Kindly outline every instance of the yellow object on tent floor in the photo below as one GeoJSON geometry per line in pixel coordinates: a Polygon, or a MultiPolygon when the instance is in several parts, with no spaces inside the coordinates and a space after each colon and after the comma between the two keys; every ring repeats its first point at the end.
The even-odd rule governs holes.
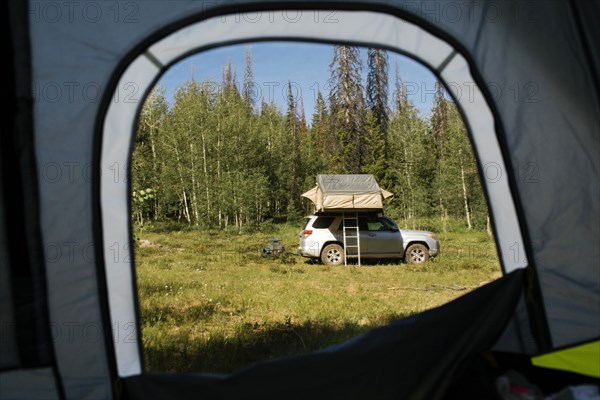
{"type": "Polygon", "coordinates": [[[542,367],[570,371],[600,379],[600,340],[596,341],[538,356],[531,359],[533,365],[542,367]]]}

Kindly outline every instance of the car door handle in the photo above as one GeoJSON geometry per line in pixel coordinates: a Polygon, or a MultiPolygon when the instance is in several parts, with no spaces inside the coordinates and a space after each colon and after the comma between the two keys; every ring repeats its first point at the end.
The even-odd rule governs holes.
{"type": "Polygon", "coordinates": [[[376,235],[376,233],[369,233],[368,236],[373,237],[377,236],[376,235]]]}

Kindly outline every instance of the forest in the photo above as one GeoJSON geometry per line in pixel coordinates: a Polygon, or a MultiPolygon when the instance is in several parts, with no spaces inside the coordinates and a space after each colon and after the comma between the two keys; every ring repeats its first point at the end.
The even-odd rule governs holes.
{"type": "Polygon", "coordinates": [[[337,45],[332,47],[328,93],[318,92],[314,114],[305,116],[302,98],[295,98],[291,83],[287,83],[287,103],[284,109],[254,97],[251,47],[247,47],[243,78],[240,83],[231,62],[223,66],[221,82],[189,80],[179,86],[171,103],[166,99],[164,87],[156,86],[146,100],[140,114],[131,165],[132,219],[140,227],[157,222],[176,222],[204,229],[223,229],[252,230],[273,222],[296,221],[312,210],[312,204],[301,200],[300,195],[314,186],[316,174],[373,173],[381,186],[396,195],[386,206],[386,212],[404,227],[433,229],[445,231],[451,226],[467,230],[489,228],[488,213],[467,131],[457,108],[439,81],[430,116],[423,117],[408,98],[406,87],[397,67],[391,72],[387,51],[379,49],[368,49],[366,66],[362,63],[357,46],[337,45]],[[366,82],[361,78],[366,67],[366,82]]]}

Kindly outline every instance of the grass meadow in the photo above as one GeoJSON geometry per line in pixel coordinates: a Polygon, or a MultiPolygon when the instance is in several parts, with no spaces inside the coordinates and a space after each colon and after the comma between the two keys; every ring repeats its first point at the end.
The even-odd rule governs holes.
{"type": "Polygon", "coordinates": [[[260,361],[311,352],[342,342],[372,328],[443,304],[501,275],[494,242],[486,233],[477,231],[440,234],[442,255],[419,267],[397,263],[376,263],[360,266],[326,267],[295,255],[301,225],[282,224],[269,226],[263,232],[245,233],[170,228],[155,226],[137,233],[139,244],[136,249],[136,266],[145,362],[146,370],[156,372],[231,372],[260,361]],[[279,258],[262,258],[261,252],[270,236],[282,237],[288,254],[279,258]]]}

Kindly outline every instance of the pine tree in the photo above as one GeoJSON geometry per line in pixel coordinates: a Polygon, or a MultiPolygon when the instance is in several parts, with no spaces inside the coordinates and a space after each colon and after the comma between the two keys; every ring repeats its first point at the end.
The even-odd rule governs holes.
{"type": "Polygon", "coordinates": [[[387,129],[389,121],[388,110],[388,56],[385,50],[369,48],[368,51],[368,70],[366,92],[366,103],[367,107],[372,113],[376,121],[380,128],[381,134],[384,140],[387,141],[387,129]]]}
{"type": "Polygon", "coordinates": [[[368,116],[367,125],[367,139],[366,144],[369,157],[365,166],[365,170],[375,175],[379,183],[383,186],[390,187],[393,181],[392,171],[389,167],[389,163],[388,128],[389,124],[388,103],[388,58],[386,50],[376,49],[368,49],[368,70],[366,92],[368,116]]]}
{"type": "Polygon", "coordinates": [[[303,100],[301,96],[297,101],[298,109],[298,120],[299,128],[301,135],[307,130],[307,125],[305,113],[303,100]]]}
{"type": "Polygon", "coordinates": [[[367,111],[366,126],[366,145],[368,149],[365,168],[365,172],[369,173],[374,175],[379,183],[383,187],[390,187],[387,183],[386,177],[388,174],[388,165],[386,155],[386,149],[387,145],[381,132],[382,128],[377,119],[377,116],[371,110],[367,111]]]}
{"type": "Polygon", "coordinates": [[[395,113],[399,116],[405,113],[406,109],[409,105],[406,87],[406,84],[400,79],[398,63],[396,61],[395,70],[395,88],[394,97],[395,113]]]}
{"type": "Polygon", "coordinates": [[[237,79],[236,74],[235,67],[232,66],[230,58],[228,60],[226,65],[223,69],[222,76],[222,84],[224,93],[228,94],[235,93],[239,95],[239,92],[237,86],[237,79]]]}
{"type": "Polygon", "coordinates": [[[436,96],[434,102],[431,119],[431,136],[433,144],[433,153],[437,162],[437,167],[435,175],[436,179],[435,185],[437,189],[438,209],[443,231],[446,232],[452,205],[452,199],[456,197],[452,192],[455,188],[449,182],[455,174],[453,173],[451,160],[447,158],[447,154],[452,157],[451,152],[447,150],[449,137],[448,128],[448,100],[445,98],[442,83],[438,80],[436,86],[436,96]]]}
{"type": "Polygon", "coordinates": [[[361,75],[362,64],[360,58],[358,47],[343,45],[336,45],[333,50],[333,59],[330,65],[331,76],[329,82],[331,89],[329,97],[331,112],[334,122],[335,129],[341,148],[341,152],[337,151],[336,159],[340,172],[355,173],[360,173],[365,163],[366,151],[364,128],[365,114],[361,75]]]}
{"type": "Polygon", "coordinates": [[[289,217],[295,216],[301,207],[300,199],[301,189],[300,185],[301,181],[302,169],[301,144],[301,124],[298,115],[298,104],[296,99],[294,98],[291,84],[288,80],[287,97],[287,108],[286,121],[289,134],[289,141],[290,145],[288,162],[289,164],[288,174],[288,179],[290,183],[289,187],[288,196],[289,196],[287,213],[289,217]]]}
{"type": "Polygon", "coordinates": [[[254,97],[253,88],[254,83],[253,82],[252,64],[251,51],[251,47],[247,45],[246,50],[246,59],[244,81],[244,85],[243,96],[248,105],[253,106],[255,101],[254,97]]]}
{"type": "Polygon", "coordinates": [[[318,91],[317,94],[314,111],[311,121],[311,130],[314,140],[317,154],[320,160],[324,163],[326,163],[330,157],[330,150],[336,147],[335,138],[332,137],[331,131],[329,114],[326,103],[320,91],[318,91]]]}
{"type": "Polygon", "coordinates": [[[448,112],[447,100],[444,95],[444,89],[442,83],[438,80],[436,84],[436,94],[433,107],[432,122],[432,130],[436,159],[442,159],[444,155],[444,147],[447,134],[448,112]]]}

